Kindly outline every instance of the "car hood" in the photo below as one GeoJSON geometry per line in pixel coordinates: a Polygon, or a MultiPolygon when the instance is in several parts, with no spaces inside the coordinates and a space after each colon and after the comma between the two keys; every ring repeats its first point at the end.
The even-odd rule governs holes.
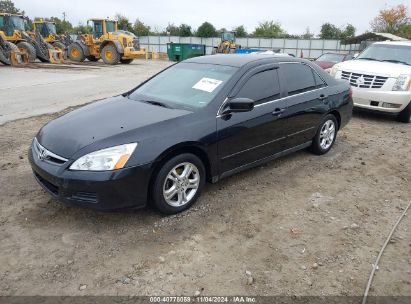
{"type": "Polygon", "coordinates": [[[314,63],[321,67],[321,68],[326,69],[333,67],[335,64],[334,62],[320,61],[314,61],[314,63]]]}
{"type": "Polygon", "coordinates": [[[356,72],[366,74],[374,74],[382,76],[398,78],[397,77],[402,74],[411,74],[411,66],[395,63],[386,62],[382,62],[367,60],[351,60],[336,64],[334,68],[338,68],[340,70],[346,70],[352,72],[356,72]]]}
{"type": "Polygon", "coordinates": [[[37,138],[41,145],[52,152],[58,155],[68,159],[80,150],[92,144],[110,137],[117,136],[120,138],[125,138],[124,134],[158,123],[191,113],[190,111],[177,109],[171,109],[142,102],[129,99],[122,96],[117,96],[96,102],[73,111],[54,120],[45,125],[40,131],[37,138]]]}

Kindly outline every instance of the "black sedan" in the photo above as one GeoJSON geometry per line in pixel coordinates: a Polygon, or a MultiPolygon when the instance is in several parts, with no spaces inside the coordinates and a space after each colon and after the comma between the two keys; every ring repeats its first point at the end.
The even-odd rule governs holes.
{"type": "Polygon", "coordinates": [[[172,66],[154,76],[127,93],[90,104],[51,121],[42,128],[34,139],[29,151],[29,158],[35,177],[42,187],[59,200],[66,203],[106,210],[145,206],[149,200],[162,212],[169,214],[180,212],[190,206],[197,200],[206,181],[214,183],[223,178],[289,153],[309,147],[316,154],[326,154],[335,143],[337,132],[351,119],[353,103],[349,84],[342,80],[335,80],[316,65],[301,59],[256,54],[252,55],[218,55],[193,58],[172,66]]]}

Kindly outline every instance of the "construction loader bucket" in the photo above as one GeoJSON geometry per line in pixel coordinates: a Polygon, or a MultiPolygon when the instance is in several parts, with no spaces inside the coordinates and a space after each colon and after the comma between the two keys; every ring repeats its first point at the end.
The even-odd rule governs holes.
{"type": "Polygon", "coordinates": [[[49,55],[49,59],[50,63],[55,64],[60,64],[65,63],[63,51],[59,49],[48,49],[49,55]]]}
{"type": "Polygon", "coordinates": [[[11,50],[10,57],[10,62],[12,66],[24,65],[29,63],[29,56],[26,50],[11,50]]]}

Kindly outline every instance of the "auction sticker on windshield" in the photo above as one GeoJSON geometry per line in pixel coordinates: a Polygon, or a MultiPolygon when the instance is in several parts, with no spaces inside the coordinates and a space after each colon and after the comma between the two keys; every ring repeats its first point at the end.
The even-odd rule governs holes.
{"type": "Polygon", "coordinates": [[[192,88],[195,89],[205,91],[211,93],[224,81],[208,78],[203,78],[195,84],[192,88]]]}

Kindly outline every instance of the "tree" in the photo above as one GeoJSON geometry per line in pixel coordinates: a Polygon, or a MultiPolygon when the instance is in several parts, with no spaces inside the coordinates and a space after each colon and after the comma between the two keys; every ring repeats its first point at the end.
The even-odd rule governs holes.
{"type": "Polygon", "coordinates": [[[281,37],[287,33],[282,29],[280,23],[278,22],[270,21],[266,21],[264,22],[260,22],[258,27],[254,30],[253,36],[258,37],[277,38],[281,37]]]}
{"type": "Polygon", "coordinates": [[[320,37],[322,39],[340,39],[341,34],[341,30],[334,25],[330,23],[325,23],[321,26],[320,37]]]}
{"type": "Polygon", "coordinates": [[[179,27],[179,36],[183,37],[187,37],[192,36],[191,26],[190,26],[186,24],[181,24],[179,27]]]}
{"type": "Polygon", "coordinates": [[[340,36],[340,40],[341,39],[353,38],[354,37],[356,32],[356,28],[351,24],[347,24],[345,28],[341,30],[340,36]]]}
{"type": "Polygon", "coordinates": [[[232,30],[236,32],[236,37],[240,38],[244,38],[248,36],[248,34],[243,25],[241,25],[236,27],[232,30]]]}
{"type": "Polygon", "coordinates": [[[151,34],[151,30],[150,26],[146,25],[141,21],[138,19],[137,19],[134,24],[133,27],[133,32],[138,36],[148,36],[151,34]]]}
{"type": "Polygon", "coordinates": [[[84,25],[80,22],[77,26],[73,28],[73,32],[76,34],[80,33],[81,34],[91,34],[93,29],[92,28],[90,25],[84,25]]]}
{"type": "Polygon", "coordinates": [[[407,24],[405,24],[400,26],[397,34],[398,35],[407,39],[410,39],[411,41],[411,23],[407,24]]]}
{"type": "Polygon", "coordinates": [[[196,36],[206,38],[219,36],[215,28],[212,24],[208,22],[204,22],[197,30],[196,32],[196,36]]]}
{"type": "Polygon", "coordinates": [[[20,14],[24,15],[25,13],[25,12],[15,7],[14,3],[10,0],[0,0],[0,12],[3,12],[13,14],[20,14]]]}
{"type": "Polygon", "coordinates": [[[379,13],[370,23],[371,27],[374,32],[383,32],[395,34],[399,32],[401,28],[402,28],[411,22],[411,19],[408,14],[408,10],[406,6],[402,4],[400,5],[385,9],[379,11],[379,13]]]}
{"type": "Polygon", "coordinates": [[[306,32],[302,35],[301,36],[302,39],[312,39],[314,36],[314,34],[310,32],[310,28],[308,26],[306,29],[306,32]]]}
{"type": "Polygon", "coordinates": [[[118,13],[115,15],[115,19],[117,19],[118,24],[118,28],[119,30],[123,30],[127,31],[132,32],[133,30],[132,24],[130,23],[128,18],[118,13]]]}
{"type": "Polygon", "coordinates": [[[171,23],[170,25],[170,22],[166,28],[165,33],[166,35],[175,36],[180,36],[180,32],[179,27],[174,25],[174,24],[171,23]]]}

